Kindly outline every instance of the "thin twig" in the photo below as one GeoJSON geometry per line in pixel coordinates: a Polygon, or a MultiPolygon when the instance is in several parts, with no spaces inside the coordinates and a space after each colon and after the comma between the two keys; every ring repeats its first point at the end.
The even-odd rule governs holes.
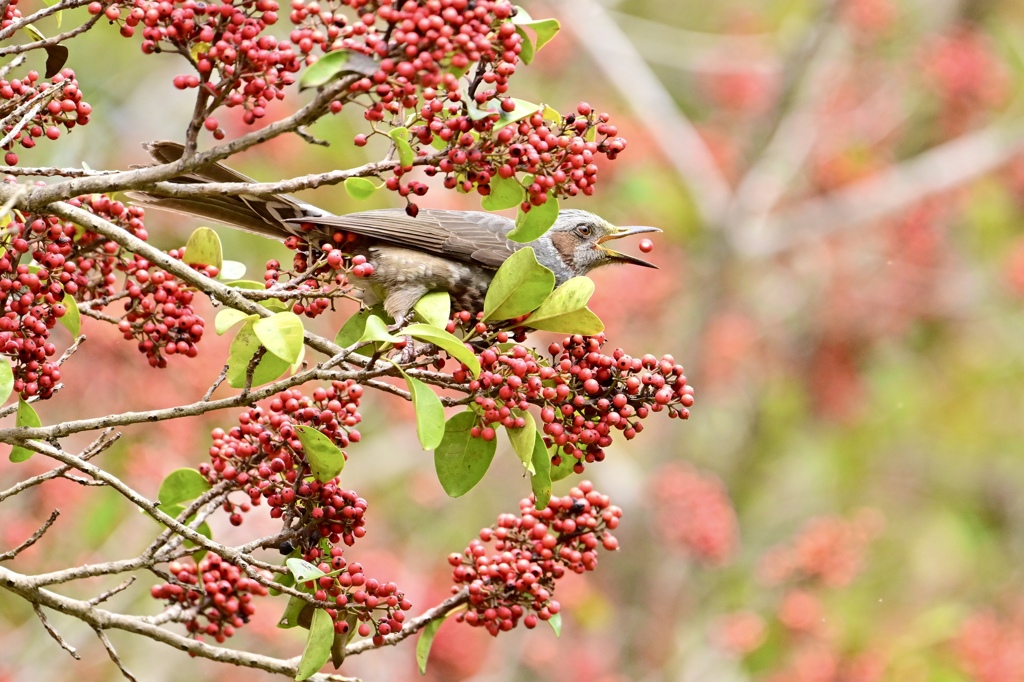
{"type": "Polygon", "coordinates": [[[36,615],[47,632],[58,644],[63,649],[76,660],[82,660],[75,647],[65,641],[58,631],[51,625],[42,609],[38,603],[33,603],[33,609],[36,615]]]}
{"type": "Polygon", "coordinates": [[[49,517],[40,528],[35,531],[30,537],[13,550],[0,554],[0,562],[9,560],[15,558],[18,554],[34,544],[41,538],[59,517],[60,513],[58,509],[54,509],[51,513],[49,517]]]}
{"type": "Polygon", "coordinates": [[[107,600],[131,586],[136,580],[136,576],[130,576],[129,578],[121,583],[117,586],[100,594],[88,600],[88,603],[95,606],[107,600]]]}
{"type": "Polygon", "coordinates": [[[93,625],[93,629],[97,636],[103,644],[110,658],[118,668],[123,676],[130,682],[138,682],[137,678],[127,670],[117,653],[115,649],[103,630],[93,625]]]}

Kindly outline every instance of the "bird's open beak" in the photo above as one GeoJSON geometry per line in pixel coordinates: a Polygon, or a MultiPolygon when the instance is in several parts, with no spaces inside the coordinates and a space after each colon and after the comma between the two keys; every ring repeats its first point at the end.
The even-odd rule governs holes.
{"type": "Polygon", "coordinates": [[[637,257],[621,253],[601,245],[605,242],[643,233],[658,232],[662,232],[659,228],[647,226],[623,226],[615,228],[615,232],[601,237],[596,241],[600,248],[603,249],[609,257],[615,261],[623,263],[628,263],[650,268],[658,269],[658,266],[637,257]]]}

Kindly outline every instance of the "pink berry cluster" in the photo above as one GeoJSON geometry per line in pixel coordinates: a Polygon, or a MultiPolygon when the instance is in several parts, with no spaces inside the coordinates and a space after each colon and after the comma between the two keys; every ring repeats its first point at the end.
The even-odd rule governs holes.
{"type": "Polygon", "coordinates": [[[609,123],[609,114],[595,112],[589,104],[580,102],[575,113],[557,122],[548,121],[540,111],[518,122],[502,125],[497,113],[483,121],[454,117],[443,121],[435,118],[434,122],[414,129],[421,143],[429,144],[435,134],[449,144],[449,150],[436,169],[428,169],[428,174],[439,172],[446,174],[444,186],[487,195],[491,190],[490,181],[496,176],[506,180],[522,173],[532,176],[532,181],[524,187],[528,196],[521,207],[524,211],[543,204],[550,198],[593,194],[598,172],[597,158],[602,155],[613,161],[626,146],[626,141],[617,135],[617,127],[609,123]],[[489,131],[488,135],[473,135],[470,131],[489,131]]]}
{"type": "Polygon", "coordinates": [[[568,572],[581,574],[596,569],[598,546],[610,551],[618,549],[618,540],[609,532],[618,526],[622,513],[621,509],[611,504],[607,496],[597,492],[589,481],[582,481],[565,496],[552,498],[546,508],[537,510],[532,497],[520,501],[520,516],[501,514],[495,526],[481,530],[479,538],[472,541],[464,552],[451,554],[448,561],[453,567],[454,592],[467,586],[469,595],[469,608],[456,619],[485,629],[492,635],[513,629],[521,619],[527,628],[534,628],[540,620],[548,620],[560,611],[560,604],[552,598],[556,581],[568,572]],[[494,553],[488,553],[486,543],[494,542],[494,553]]]}
{"type": "MultiPolygon", "coordinates": [[[[58,319],[66,314],[66,306],[62,303],[65,294],[63,286],[53,275],[60,272],[70,239],[64,238],[60,247],[55,240],[47,242],[42,235],[49,235],[51,225],[39,218],[28,223],[14,220],[8,225],[6,237],[0,241],[4,252],[0,259],[0,305],[4,314],[0,319],[0,352],[12,361],[14,376],[14,390],[24,398],[38,396],[43,399],[50,397],[60,378],[59,366],[51,360],[56,352],[56,346],[49,341],[50,330],[55,326],[58,319]],[[31,250],[43,261],[56,267],[56,271],[19,262],[31,250]]],[[[58,225],[54,230],[64,236],[58,225]]]]}
{"type": "Polygon", "coordinates": [[[358,624],[357,633],[363,637],[372,636],[375,645],[383,645],[385,636],[402,630],[407,611],[411,610],[412,604],[394,582],[382,582],[372,578],[367,578],[360,563],[346,561],[341,547],[333,547],[317,568],[326,575],[306,584],[307,589],[315,589],[314,598],[329,605],[324,609],[334,622],[335,633],[346,634],[351,627],[346,618],[354,615],[358,624]]]}
{"type": "MultiPolygon", "coordinates": [[[[495,437],[494,425],[521,426],[513,410],[524,410],[531,404],[543,406],[540,414],[546,440],[561,451],[553,457],[553,465],[561,464],[563,454],[575,458],[574,470],[581,474],[586,464],[604,460],[604,449],[610,445],[616,430],[629,440],[643,429],[642,421],[652,412],[666,411],[670,417],[687,418],[694,399],[682,367],[667,355],[658,360],[653,354],[635,358],[616,348],[610,355],[600,352],[605,340],[604,334],[588,337],[574,335],[549,346],[550,362],[536,356],[525,346],[516,344],[505,349],[501,334],[495,339],[499,344],[477,353],[482,369],[479,379],[469,380],[469,390],[476,392],[475,401],[480,410],[481,422],[471,433],[488,441],[495,437]]],[[[455,380],[468,381],[468,369],[464,367],[455,373],[455,380]]]]}
{"type": "MultiPolygon", "coordinates": [[[[197,314],[192,306],[194,291],[184,286],[171,274],[154,266],[137,255],[126,269],[128,277],[125,283],[125,291],[128,297],[124,304],[125,314],[117,325],[125,340],[137,340],[139,351],[146,355],[151,366],[161,368],[167,367],[167,356],[176,354],[194,358],[198,353],[197,345],[203,336],[205,320],[197,314]]],[[[171,257],[180,259],[184,254],[184,249],[167,252],[171,257]]],[[[216,268],[201,268],[209,276],[216,276],[216,268]]]]}
{"type": "MultiPolygon", "coordinates": [[[[51,78],[49,83],[42,80],[38,72],[29,70],[24,79],[0,79],[0,118],[6,122],[0,129],[0,134],[5,137],[21,124],[36,103],[42,105],[27,124],[20,128],[3,147],[6,152],[4,159],[8,166],[18,165],[19,157],[13,149],[17,143],[27,150],[33,148],[39,138],[54,140],[59,138],[63,129],[69,131],[77,125],[88,124],[92,110],[91,105],[84,100],[73,70],[66,68],[51,78]]],[[[20,17],[13,4],[6,9],[8,13],[12,11],[20,17]]],[[[5,26],[9,22],[5,13],[5,26]]]]}
{"type": "MultiPolygon", "coordinates": [[[[65,268],[65,274],[61,276],[65,289],[80,301],[87,301],[112,297],[118,292],[118,281],[117,272],[124,272],[131,268],[134,261],[133,255],[116,242],[87,228],[77,230],[74,224],[69,222],[62,224],[66,235],[74,239],[74,268],[65,268]]],[[[100,194],[80,197],[70,200],[70,204],[94,214],[142,240],[148,240],[148,234],[144,226],[145,210],[139,206],[128,206],[105,195],[100,194]]]]}
{"type": "MultiPolygon", "coordinates": [[[[174,84],[178,89],[201,88],[212,99],[206,110],[211,113],[220,105],[241,108],[243,122],[250,124],[263,117],[270,102],[283,99],[285,87],[293,83],[303,60],[290,44],[265,33],[266,28],[278,21],[278,3],[273,0],[237,0],[222,2],[203,2],[199,0],[135,0],[114,5],[92,2],[87,9],[94,14],[104,13],[111,22],[121,24],[121,33],[126,37],[132,37],[137,26],[142,25],[142,51],[147,54],[164,51],[184,53],[193,61],[196,73],[175,76],[174,84]]],[[[217,119],[210,115],[204,120],[204,127],[219,140],[225,136],[217,119]]]]}
{"type": "Polygon", "coordinates": [[[341,449],[361,438],[356,426],[362,420],[357,408],[364,388],[350,380],[316,388],[309,397],[294,389],[281,392],[264,407],[256,405],[239,415],[239,425],[227,431],[218,428],[212,431],[211,463],[203,463],[198,470],[212,482],[231,481],[249,498],[243,503],[225,502],[225,510],[231,513],[230,522],[237,526],[243,522],[242,513],[267,502],[271,518],[282,518],[287,528],[296,531],[296,539],[290,546],[300,548],[308,561],[321,557],[320,540],[350,545],[365,534],[363,517],[367,503],[352,491],[344,490],[337,479],[326,482],[310,480],[311,470],[295,427],[301,425],[317,428],[341,449]]]}
{"type": "Polygon", "coordinates": [[[169,605],[179,605],[185,609],[188,618],[185,622],[187,630],[194,638],[201,640],[206,636],[212,637],[217,643],[222,643],[239,628],[246,624],[255,612],[254,597],[266,596],[269,590],[258,581],[250,578],[237,566],[212,553],[207,553],[197,565],[190,561],[174,561],[168,565],[174,581],[152,586],[151,593],[152,598],[169,601],[169,605]]]}
{"type": "Polygon", "coordinates": [[[18,0],[11,0],[5,5],[4,5],[2,17],[0,20],[0,30],[6,29],[14,23],[21,19],[22,15],[21,11],[17,8],[18,0]]]}

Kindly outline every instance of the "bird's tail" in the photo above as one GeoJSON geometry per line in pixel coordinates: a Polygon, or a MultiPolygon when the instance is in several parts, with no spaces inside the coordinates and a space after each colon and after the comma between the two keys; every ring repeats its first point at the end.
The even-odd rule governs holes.
{"type": "MultiPolygon", "coordinates": [[[[126,195],[136,203],[158,209],[207,219],[215,223],[227,225],[275,239],[283,239],[294,234],[300,234],[297,223],[286,221],[298,219],[322,217],[331,215],[314,206],[285,195],[258,196],[242,194],[193,197],[168,197],[141,191],[129,191],[126,195]]],[[[191,173],[170,179],[176,184],[256,182],[220,163],[210,163],[191,173]]],[[[147,142],[143,145],[157,165],[171,163],[181,158],[184,148],[180,143],[166,141],[147,142]]]]}

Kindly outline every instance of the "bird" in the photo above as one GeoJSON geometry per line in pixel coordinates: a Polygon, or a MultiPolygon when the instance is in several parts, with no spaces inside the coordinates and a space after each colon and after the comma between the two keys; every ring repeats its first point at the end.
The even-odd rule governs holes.
{"type": "MultiPolygon", "coordinates": [[[[337,215],[287,195],[256,196],[244,194],[195,197],[170,197],[144,191],[128,191],[128,198],[144,206],[205,219],[280,240],[295,236],[315,243],[329,241],[338,230],[356,235],[355,241],[344,247],[354,255],[363,255],[374,269],[371,275],[352,282],[361,289],[363,306],[380,304],[397,325],[409,320],[414,306],[421,297],[433,291],[448,291],[455,310],[477,313],[483,309],[486,292],[495,272],[508,257],[523,247],[532,247],[538,263],[555,273],[556,286],[601,266],[618,263],[658,268],[643,259],[607,248],[606,242],[638,234],[662,231],[650,226],[617,227],[596,214],[577,209],[561,209],[552,227],[534,241],[522,243],[507,239],[516,221],[494,213],[422,208],[414,218],[403,209],[380,209],[337,215]]],[[[256,182],[219,162],[204,165],[193,172],[170,179],[176,183],[256,182]]],[[[171,163],[182,157],[185,148],[176,142],[160,141],[143,143],[155,164],[171,163]]]]}

